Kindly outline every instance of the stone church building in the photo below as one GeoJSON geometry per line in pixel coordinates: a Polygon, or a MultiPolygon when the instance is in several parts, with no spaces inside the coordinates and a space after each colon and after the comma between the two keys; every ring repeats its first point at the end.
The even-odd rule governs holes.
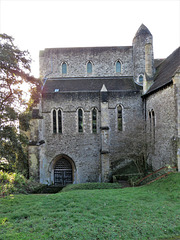
{"type": "Polygon", "coordinates": [[[51,48],[40,51],[40,75],[43,80],[42,97],[38,106],[34,108],[32,114],[29,150],[29,159],[30,175],[44,184],[60,184],[110,181],[113,174],[121,174],[133,171],[138,172],[142,166],[150,167],[155,170],[168,164],[177,166],[180,170],[180,144],[179,140],[180,134],[180,48],[176,49],[167,59],[153,59],[153,37],[147,27],[142,24],[134,36],[131,46],[100,47],[66,48],[51,48]]]}

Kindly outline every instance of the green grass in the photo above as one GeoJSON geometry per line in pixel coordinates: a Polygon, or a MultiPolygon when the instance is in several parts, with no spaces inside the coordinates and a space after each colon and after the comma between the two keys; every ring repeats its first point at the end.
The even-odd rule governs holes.
{"type": "Polygon", "coordinates": [[[123,187],[118,183],[83,183],[81,184],[72,184],[68,185],[62,189],[62,192],[65,192],[75,190],[87,190],[104,189],[118,189],[123,187]]]}
{"type": "Polygon", "coordinates": [[[52,195],[17,195],[5,197],[0,199],[0,240],[22,239],[24,240],[37,239],[65,239],[102,240],[106,239],[111,240],[125,239],[130,240],[135,239],[139,240],[152,239],[180,239],[180,173],[170,174],[167,178],[165,178],[146,186],[122,189],[77,190],[59,193],[52,195]]]}

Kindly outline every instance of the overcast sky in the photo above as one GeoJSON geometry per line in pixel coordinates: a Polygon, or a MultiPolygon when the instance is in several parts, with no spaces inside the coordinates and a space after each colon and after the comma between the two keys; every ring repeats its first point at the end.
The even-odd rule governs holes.
{"type": "Polygon", "coordinates": [[[16,44],[22,50],[29,50],[34,61],[32,65],[32,74],[38,77],[38,59],[39,51],[45,48],[62,47],[81,47],[104,46],[127,46],[132,45],[132,40],[136,32],[142,23],[146,25],[152,34],[154,42],[154,54],[155,58],[165,58],[180,45],[180,0],[154,0],[148,1],[124,0],[90,0],[92,1],[83,0],[79,1],[75,0],[28,0],[0,0],[0,32],[5,33],[14,37],[16,44]]]}

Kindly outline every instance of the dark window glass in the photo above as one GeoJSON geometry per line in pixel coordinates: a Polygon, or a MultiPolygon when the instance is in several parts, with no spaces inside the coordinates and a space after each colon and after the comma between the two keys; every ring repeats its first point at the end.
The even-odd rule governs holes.
{"type": "Polygon", "coordinates": [[[121,65],[120,61],[117,61],[116,64],[116,73],[121,73],[121,65]]]}
{"type": "Polygon", "coordinates": [[[89,61],[87,64],[87,73],[92,73],[92,63],[89,61]]]}
{"type": "Polygon", "coordinates": [[[79,132],[83,132],[83,113],[82,109],[79,109],[78,112],[78,130],[79,132]]]}
{"type": "Polygon", "coordinates": [[[155,149],[155,114],[154,110],[151,111],[152,117],[152,130],[153,144],[153,152],[155,149]]]}
{"type": "Polygon", "coordinates": [[[151,112],[149,110],[149,119],[150,129],[150,133],[152,129],[151,122],[151,112]]]}
{"type": "Polygon", "coordinates": [[[62,72],[63,74],[67,74],[67,65],[68,64],[64,63],[62,65],[62,72]]]}
{"type": "Polygon", "coordinates": [[[56,121],[56,110],[53,110],[53,133],[56,133],[57,132],[56,121]]]}
{"type": "Polygon", "coordinates": [[[62,114],[61,110],[58,110],[58,132],[61,133],[62,133],[62,114]]]}
{"type": "Polygon", "coordinates": [[[117,108],[117,119],[118,123],[117,121],[118,127],[118,131],[122,131],[122,108],[123,107],[119,106],[117,108]]]}
{"type": "Polygon", "coordinates": [[[143,83],[143,76],[141,74],[139,77],[139,83],[143,83]]]}
{"type": "Polygon", "coordinates": [[[92,131],[93,133],[97,133],[97,110],[94,108],[92,111],[92,131]]]}
{"type": "Polygon", "coordinates": [[[152,115],[153,127],[154,132],[155,130],[155,114],[153,110],[152,111],[152,115]]]}

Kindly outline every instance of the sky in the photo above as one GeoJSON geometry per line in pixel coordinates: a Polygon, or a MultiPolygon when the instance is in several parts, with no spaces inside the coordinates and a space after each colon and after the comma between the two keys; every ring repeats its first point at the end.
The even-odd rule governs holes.
{"type": "Polygon", "coordinates": [[[134,0],[79,0],[17,0],[0,0],[0,33],[5,33],[12,36],[15,40],[16,45],[22,50],[28,50],[33,60],[32,67],[32,73],[35,77],[39,77],[39,51],[46,48],[77,47],[110,46],[128,46],[132,45],[132,41],[135,34],[142,23],[149,29],[153,36],[154,50],[154,58],[164,58],[171,54],[176,48],[180,46],[180,0],[153,0],[149,1],[143,0],[138,1],[134,0]]]}

